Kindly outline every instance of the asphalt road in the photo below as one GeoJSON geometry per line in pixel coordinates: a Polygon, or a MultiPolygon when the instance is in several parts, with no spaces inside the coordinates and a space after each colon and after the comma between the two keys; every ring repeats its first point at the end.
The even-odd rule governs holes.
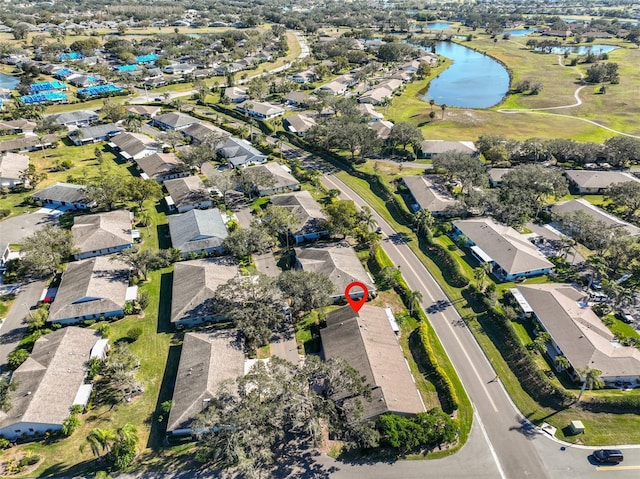
{"type": "MultiPolygon", "coordinates": [[[[473,429],[479,429],[482,434],[476,434],[459,454],[442,460],[460,464],[460,455],[475,441],[484,441],[496,469],[493,477],[503,479],[553,479],[598,477],[635,478],[640,477],[640,449],[627,449],[625,465],[608,468],[597,467],[589,462],[588,457],[593,449],[573,446],[561,449],[564,445],[533,426],[517,410],[499,380],[494,382],[496,374],[473,336],[444,293],[401,236],[397,234],[385,220],[374,212],[374,216],[382,230],[381,246],[401,271],[410,288],[421,291],[424,297],[423,306],[426,310],[436,304],[442,305],[429,313],[430,320],[460,377],[476,411],[473,429]]],[[[352,200],[361,207],[367,203],[333,175],[325,175],[322,180],[327,187],[340,189],[343,198],[352,200]]],[[[469,464],[452,477],[476,477],[475,463],[483,458],[477,457],[469,464]]],[[[414,477],[405,472],[407,462],[394,465],[395,477],[414,477]]],[[[422,462],[425,470],[431,468],[432,461],[422,462]]],[[[367,477],[392,477],[374,475],[367,472],[367,477]]]]}
{"type": "Polygon", "coordinates": [[[34,281],[23,285],[18,293],[14,302],[5,319],[0,327],[0,371],[6,371],[7,356],[15,349],[19,341],[23,338],[26,331],[26,325],[23,320],[27,315],[30,308],[36,304],[40,297],[45,286],[45,281],[34,281]]]}

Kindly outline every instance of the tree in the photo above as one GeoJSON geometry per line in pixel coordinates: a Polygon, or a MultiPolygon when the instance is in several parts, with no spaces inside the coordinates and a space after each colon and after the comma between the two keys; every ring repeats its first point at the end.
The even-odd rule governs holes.
{"type": "Polygon", "coordinates": [[[150,199],[160,199],[162,196],[162,188],[156,181],[150,180],[145,180],[140,177],[131,177],[126,182],[123,189],[123,191],[128,201],[135,201],[138,205],[140,210],[143,210],[143,206],[144,202],[150,199]]]}
{"type": "Polygon", "coordinates": [[[148,249],[130,248],[122,251],[114,258],[130,266],[142,275],[146,282],[148,271],[161,268],[169,265],[169,259],[161,253],[157,253],[148,249]]]}
{"type": "Polygon", "coordinates": [[[434,168],[438,170],[444,170],[449,178],[460,180],[461,186],[461,194],[468,195],[471,191],[473,187],[482,187],[488,185],[488,175],[484,166],[478,158],[474,158],[467,154],[455,151],[447,151],[437,156],[433,161],[434,168]]]}
{"type": "Polygon", "coordinates": [[[423,299],[423,293],[418,290],[412,290],[407,293],[407,300],[409,304],[410,310],[410,315],[413,315],[416,304],[419,306],[423,299]]]}
{"type": "Polygon", "coordinates": [[[48,225],[43,228],[35,232],[24,240],[21,251],[22,257],[20,264],[20,268],[27,276],[40,277],[45,277],[56,272],[62,263],[70,257],[74,250],[74,240],[71,232],[52,225],[48,225]]]}
{"type": "Polygon", "coordinates": [[[291,231],[295,231],[300,227],[301,223],[300,219],[291,209],[279,206],[269,205],[263,212],[261,217],[262,223],[273,236],[280,237],[286,237],[287,247],[289,243],[289,236],[291,231]]]}
{"type": "Polygon", "coordinates": [[[20,365],[26,361],[29,356],[29,351],[22,348],[18,348],[13,351],[8,355],[7,360],[7,366],[11,371],[15,371],[20,365]]]}
{"type": "Polygon", "coordinates": [[[442,114],[441,119],[444,119],[445,111],[447,107],[447,105],[445,104],[441,104],[440,106],[442,114]]]}
{"type": "Polygon", "coordinates": [[[302,313],[327,306],[331,304],[331,296],[334,292],[334,286],[329,277],[321,273],[298,270],[289,270],[280,274],[277,280],[277,284],[285,297],[288,298],[293,317],[296,318],[302,313]]]}
{"type": "Polygon", "coordinates": [[[595,389],[600,389],[604,387],[604,382],[601,378],[602,371],[595,369],[586,366],[586,367],[578,369],[578,371],[582,380],[582,386],[578,398],[575,400],[577,405],[580,401],[582,396],[586,388],[590,390],[595,389]]]}
{"type": "Polygon", "coordinates": [[[113,441],[115,441],[116,437],[115,431],[111,429],[93,428],[88,434],[86,438],[86,442],[81,445],[80,449],[83,450],[86,444],[88,444],[93,454],[97,457],[99,461],[102,459],[103,455],[108,454],[111,450],[113,441]]]}
{"type": "Polygon", "coordinates": [[[486,277],[487,273],[484,267],[477,267],[473,269],[473,274],[475,279],[477,283],[476,283],[479,290],[482,291],[484,286],[484,281],[486,277]]]}
{"type": "Polygon", "coordinates": [[[13,25],[12,29],[12,33],[15,40],[22,40],[26,39],[31,28],[29,24],[22,22],[20,22],[13,25]]]}
{"type": "Polygon", "coordinates": [[[240,259],[248,258],[252,254],[265,252],[274,246],[275,242],[273,237],[269,233],[265,227],[254,223],[248,228],[237,229],[229,234],[223,243],[225,249],[232,255],[240,259]]]}
{"type": "Polygon", "coordinates": [[[109,211],[113,210],[116,204],[123,200],[126,183],[123,178],[112,174],[108,174],[97,178],[87,185],[87,198],[95,202],[99,208],[103,208],[109,211]]]}
{"type": "Polygon", "coordinates": [[[159,135],[158,139],[163,143],[169,145],[172,151],[176,152],[176,147],[185,143],[186,139],[184,135],[179,131],[175,130],[167,130],[159,135]]]}
{"type": "Polygon", "coordinates": [[[139,359],[132,353],[127,343],[119,342],[114,345],[109,352],[104,364],[102,377],[99,386],[96,398],[113,406],[123,402],[135,395],[143,392],[143,388],[136,378],[140,363],[139,359]]]}
{"type": "Polygon", "coordinates": [[[587,290],[590,290],[593,284],[596,279],[600,280],[604,277],[607,268],[607,264],[605,258],[598,254],[593,254],[588,257],[586,261],[587,267],[590,271],[589,281],[587,286],[587,290]]]}
{"type": "Polygon", "coordinates": [[[210,91],[206,84],[203,80],[199,79],[197,79],[194,83],[194,90],[196,90],[196,94],[198,101],[204,103],[209,92],[210,91]]]}
{"type": "Polygon", "coordinates": [[[570,367],[571,365],[567,358],[565,356],[561,355],[557,355],[554,360],[557,371],[564,371],[570,367]]]}
{"type": "Polygon", "coordinates": [[[37,185],[48,177],[47,173],[37,171],[36,167],[33,163],[29,163],[28,167],[24,170],[19,173],[19,178],[23,183],[26,187],[28,185],[31,189],[35,189],[37,185]]]}
{"type": "Polygon", "coordinates": [[[106,99],[103,103],[103,107],[101,109],[101,113],[110,123],[115,123],[128,117],[128,112],[125,106],[110,99],[106,99]]]}
{"type": "Polygon", "coordinates": [[[604,144],[609,163],[613,166],[618,167],[623,167],[629,164],[638,164],[640,161],[640,140],[635,138],[620,135],[607,139],[604,144]]]}
{"type": "Polygon", "coordinates": [[[407,144],[419,144],[423,139],[422,133],[417,126],[403,122],[398,122],[392,127],[388,140],[393,146],[399,145],[403,147],[401,148],[406,151],[407,144]]]}
{"type": "Polygon", "coordinates": [[[130,115],[124,120],[124,125],[127,130],[135,133],[139,132],[142,126],[142,121],[140,117],[136,115],[130,115]]]}
{"type": "Polygon", "coordinates": [[[262,189],[269,189],[275,185],[275,177],[262,168],[245,168],[237,171],[237,182],[241,191],[251,199],[262,189]]]}
{"type": "Polygon", "coordinates": [[[547,345],[551,339],[551,337],[549,333],[545,331],[538,331],[536,336],[533,342],[536,347],[541,353],[545,353],[547,349],[547,345]]]}
{"type": "Polygon", "coordinates": [[[430,230],[434,223],[434,219],[430,211],[422,208],[414,214],[413,219],[414,224],[419,235],[420,234],[429,236],[430,230]]]}
{"type": "Polygon", "coordinates": [[[123,469],[130,465],[135,457],[139,440],[136,427],[129,423],[128,423],[117,429],[115,438],[111,452],[113,462],[116,468],[123,469]]]}
{"type": "Polygon", "coordinates": [[[328,216],[329,228],[332,233],[343,234],[344,238],[353,231],[357,224],[357,218],[358,212],[354,202],[351,200],[339,200],[326,207],[326,212],[328,216]]]}

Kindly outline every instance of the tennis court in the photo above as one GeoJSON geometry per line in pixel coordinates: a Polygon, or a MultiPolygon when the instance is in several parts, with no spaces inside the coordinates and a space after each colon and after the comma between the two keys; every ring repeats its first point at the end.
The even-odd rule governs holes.
{"type": "Polygon", "coordinates": [[[84,88],[78,90],[77,93],[80,96],[86,97],[102,95],[106,94],[113,93],[121,92],[123,89],[112,84],[104,84],[102,85],[97,85],[84,88]]]}
{"type": "Polygon", "coordinates": [[[63,79],[76,73],[72,70],[67,68],[62,68],[54,73],[53,75],[54,77],[59,79],[63,79]]]}
{"type": "Polygon", "coordinates": [[[40,93],[22,96],[18,99],[24,104],[35,104],[51,102],[59,102],[68,100],[67,96],[63,93],[59,92],[43,92],[45,93],[40,93]]]}
{"type": "Polygon", "coordinates": [[[76,60],[84,58],[84,56],[80,53],[74,52],[70,52],[68,53],[61,53],[58,57],[60,62],[61,61],[72,60],[76,60]]]}
{"type": "Polygon", "coordinates": [[[121,72],[125,72],[134,71],[138,69],[139,68],[135,65],[124,65],[116,67],[116,71],[121,72]]]}
{"type": "Polygon", "coordinates": [[[152,62],[158,59],[158,55],[154,54],[149,54],[145,55],[141,55],[136,57],[137,64],[138,63],[145,63],[152,62]]]}
{"type": "Polygon", "coordinates": [[[68,86],[64,83],[59,81],[51,81],[47,82],[40,82],[34,83],[30,85],[30,89],[31,93],[38,93],[55,90],[66,90],[68,86]]]}

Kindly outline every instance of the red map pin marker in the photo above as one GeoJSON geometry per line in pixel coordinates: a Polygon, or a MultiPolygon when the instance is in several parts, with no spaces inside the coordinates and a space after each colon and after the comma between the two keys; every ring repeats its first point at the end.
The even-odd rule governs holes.
{"type": "Polygon", "coordinates": [[[366,285],[361,282],[351,282],[345,289],[345,297],[348,303],[353,310],[357,313],[366,302],[369,294],[366,285]],[[352,299],[349,294],[350,290],[355,287],[360,287],[363,291],[363,296],[359,299],[352,299]]]}

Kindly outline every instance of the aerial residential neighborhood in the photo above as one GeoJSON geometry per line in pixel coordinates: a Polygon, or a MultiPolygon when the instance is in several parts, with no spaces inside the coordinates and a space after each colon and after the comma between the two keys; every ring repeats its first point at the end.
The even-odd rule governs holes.
{"type": "Polygon", "coordinates": [[[640,471],[640,123],[637,108],[640,85],[640,7],[632,2],[427,2],[363,0],[358,2],[96,1],[27,2],[9,0],[0,7],[0,477],[257,477],[628,478],[640,471]]]}

